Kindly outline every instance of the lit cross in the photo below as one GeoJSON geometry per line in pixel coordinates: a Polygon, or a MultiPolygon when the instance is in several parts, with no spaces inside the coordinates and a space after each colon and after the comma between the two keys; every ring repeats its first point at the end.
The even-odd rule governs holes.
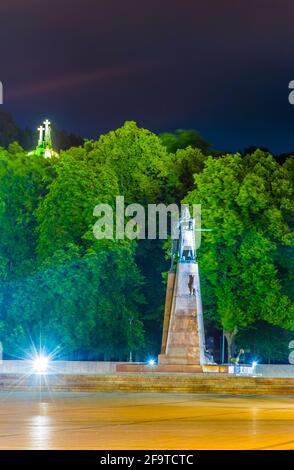
{"type": "Polygon", "coordinates": [[[39,145],[43,143],[43,134],[44,128],[42,125],[37,129],[39,132],[39,145]]]}
{"type": "Polygon", "coordinates": [[[45,128],[45,134],[47,134],[49,130],[49,126],[52,124],[50,122],[47,118],[44,122],[45,128]]]}

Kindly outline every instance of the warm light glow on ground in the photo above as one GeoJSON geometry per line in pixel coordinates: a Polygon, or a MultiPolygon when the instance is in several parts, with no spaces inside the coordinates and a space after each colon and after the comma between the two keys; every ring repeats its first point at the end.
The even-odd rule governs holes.
{"type": "Polygon", "coordinates": [[[0,424],[1,428],[0,449],[273,449],[294,449],[293,433],[294,408],[293,397],[231,396],[164,393],[37,393],[22,392],[2,393],[0,395],[0,424]]]}

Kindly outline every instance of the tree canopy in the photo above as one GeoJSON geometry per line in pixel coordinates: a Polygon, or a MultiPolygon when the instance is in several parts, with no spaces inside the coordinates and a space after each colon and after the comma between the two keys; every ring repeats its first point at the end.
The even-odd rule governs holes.
{"type": "Polygon", "coordinates": [[[289,215],[293,209],[293,186],[287,166],[280,166],[271,155],[258,150],[253,155],[242,157],[238,155],[228,155],[215,159],[209,157],[202,173],[195,176],[195,188],[186,198],[186,202],[202,204],[202,223],[205,228],[209,228],[212,232],[203,232],[203,242],[199,251],[204,287],[204,298],[210,299],[210,310],[212,318],[224,328],[227,339],[230,345],[239,329],[249,326],[260,319],[285,328],[294,329],[294,304],[284,290],[279,274],[281,248],[293,245],[289,215]]]}
{"type": "Polygon", "coordinates": [[[126,204],[139,203],[145,207],[149,204],[188,202],[202,206],[202,227],[212,229],[202,234],[202,244],[198,253],[201,275],[205,320],[218,328],[224,328],[231,355],[235,339],[272,361],[274,352],[261,342],[263,351],[249,340],[247,332],[256,331],[257,325],[267,325],[272,334],[294,330],[292,249],[294,160],[290,156],[281,163],[266,151],[257,150],[246,154],[209,155],[211,147],[192,131],[177,131],[174,135],[164,134],[159,137],[131,121],[93,141],[77,142],[57,157],[49,159],[28,154],[18,143],[10,143],[20,136],[8,118],[4,127],[0,125],[0,213],[1,230],[0,251],[0,337],[7,355],[17,357],[29,344],[45,338],[48,349],[58,348],[64,357],[126,360],[130,354],[142,360],[150,353],[158,354],[160,346],[165,291],[164,276],[168,268],[162,240],[97,240],[92,233],[96,219],[92,212],[98,203],[107,203],[116,211],[115,198],[119,195],[124,196],[126,204]]]}

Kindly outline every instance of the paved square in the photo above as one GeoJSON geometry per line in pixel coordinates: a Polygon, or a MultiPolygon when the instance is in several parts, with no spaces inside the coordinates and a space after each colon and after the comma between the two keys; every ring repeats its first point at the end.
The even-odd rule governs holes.
{"type": "Polygon", "coordinates": [[[50,393],[35,394],[24,392],[1,393],[0,394],[0,449],[163,449],[294,449],[294,397],[231,396],[186,394],[130,393],[50,393]]]}

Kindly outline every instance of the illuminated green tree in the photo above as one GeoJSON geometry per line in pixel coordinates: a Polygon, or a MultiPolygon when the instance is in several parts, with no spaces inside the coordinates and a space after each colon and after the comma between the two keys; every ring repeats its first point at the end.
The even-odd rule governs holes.
{"type": "Polygon", "coordinates": [[[213,230],[203,234],[203,241],[199,253],[199,258],[203,280],[203,294],[212,302],[209,307],[210,317],[217,321],[224,329],[228,345],[229,359],[233,355],[234,341],[239,328],[248,326],[260,318],[283,328],[294,329],[294,305],[284,291],[279,275],[279,247],[283,246],[287,247],[293,245],[293,239],[288,222],[288,215],[293,209],[293,188],[288,169],[278,164],[270,155],[257,150],[254,154],[243,158],[239,155],[227,155],[217,159],[208,158],[203,173],[195,175],[195,188],[186,199],[189,203],[197,203],[202,205],[202,225],[213,230]]]}

